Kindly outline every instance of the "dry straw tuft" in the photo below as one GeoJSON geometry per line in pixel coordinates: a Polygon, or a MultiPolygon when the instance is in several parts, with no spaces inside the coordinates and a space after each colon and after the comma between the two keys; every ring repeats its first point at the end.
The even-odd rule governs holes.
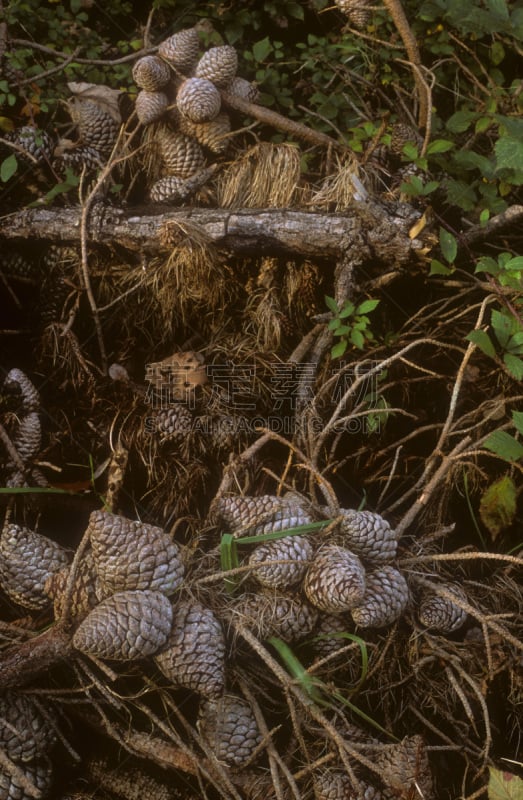
{"type": "Polygon", "coordinates": [[[288,144],[275,144],[262,142],[249,149],[221,175],[217,188],[217,201],[219,206],[224,207],[278,208],[292,206],[299,184],[301,171],[300,162],[300,151],[296,146],[288,144]]]}

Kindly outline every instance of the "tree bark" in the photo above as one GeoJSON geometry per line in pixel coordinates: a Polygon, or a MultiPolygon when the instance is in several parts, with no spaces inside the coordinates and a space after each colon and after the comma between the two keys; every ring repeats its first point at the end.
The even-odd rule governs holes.
{"type": "MultiPolygon", "coordinates": [[[[170,252],[173,248],[196,237],[224,250],[240,254],[297,255],[312,258],[337,258],[358,242],[364,241],[368,256],[396,264],[405,262],[420,243],[409,238],[407,228],[413,223],[392,217],[379,207],[365,204],[347,212],[323,213],[283,209],[238,209],[188,208],[174,209],[161,206],[133,209],[124,209],[97,204],[92,210],[87,228],[89,243],[123,247],[131,251],[146,253],[170,252]]],[[[67,244],[78,243],[80,239],[81,207],[65,208],[34,208],[21,211],[0,220],[0,241],[43,241],[67,244]]]]}

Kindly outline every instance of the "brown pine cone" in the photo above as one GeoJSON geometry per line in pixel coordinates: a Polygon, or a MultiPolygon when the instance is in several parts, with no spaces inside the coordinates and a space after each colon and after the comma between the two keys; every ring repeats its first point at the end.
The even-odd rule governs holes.
{"type": "Polygon", "coordinates": [[[18,694],[8,690],[0,695],[0,746],[9,758],[16,762],[28,762],[47,753],[54,743],[55,737],[53,729],[30,696],[18,694]]]}
{"type": "Polygon", "coordinates": [[[162,528],[130,519],[101,510],[92,512],[89,519],[90,539],[96,568],[102,589],[106,595],[120,591],[132,589],[150,589],[171,595],[181,584],[185,570],[181,557],[180,548],[162,528]]]}
{"type": "Polygon", "coordinates": [[[161,202],[175,205],[188,200],[194,194],[206,184],[215,172],[215,166],[212,165],[199,171],[186,179],[182,179],[175,176],[167,176],[155,182],[152,186],[149,192],[149,197],[152,202],[161,202]]]}
{"type": "MultiPolygon", "coordinates": [[[[418,618],[421,624],[432,630],[442,633],[451,633],[462,627],[467,618],[467,612],[450,599],[429,591],[424,594],[418,609],[418,618]]],[[[460,586],[455,584],[446,584],[441,586],[442,589],[447,589],[459,599],[468,602],[466,594],[460,586]]]]}
{"type": "MultiPolygon", "coordinates": [[[[92,552],[88,550],[77,568],[70,603],[70,609],[71,617],[77,621],[83,619],[98,603],[104,592],[101,587],[92,552]]],[[[46,580],[44,589],[47,596],[53,600],[55,621],[61,618],[64,612],[64,596],[71,567],[65,567],[54,573],[46,580]]]]}
{"type": "Polygon", "coordinates": [[[402,574],[395,568],[387,565],[366,573],[366,587],[362,602],[351,610],[351,616],[357,626],[379,628],[392,624],[402,615],[409,601],[409,591],[407,583],[402,574]]]}
{"type": "Polygon", "coordinates": [[[320,614],[319,621],[314,633],[313,649],[316,656],[321,659],[331,656],[348,645],[351,641],[343,636],[338,634],[350,633],[350,623],[345,617],[337,614],[320,614]]]}
{"type": "Polygon", "coordinates": [[[25,416],[20,418],[19,425],[12,443],[24,464],[36,456],[40,450],[41,446],[41,427],[39,413],[35,411],[31,411],[25,416]]]}
{"type": "Polygon", "coordinates": [[[410,143],[415,145],[419,151],[423,143],[423,138],[413,127],[405,123],[397,122],[392,125],[391,134],[391,140],[390,149],[393,154],[397,155],[401,155],[406,144],[410,143]]]}
{"type": "Polygon", "coordinates": [[[104,600],[90,612],[75,631],[72,642],[74,647],[85,654],[107,659],[122,661],[145,658],[155,653],[165,645],[170,632],[173,614],[172,606],[166,596],[160,592],[149,590],[136,590],[119,592],[104,600]]]}
{"type": "Polygon", "coordinates": [[[394,790],[394,796],[408,800],[413,794],[431,800],[434,796],[432,775],[425,745],[420,735],[405,737],[399,744],[386,745],[373,756],[374,762],[387,788],[394,790]]]}
{"type": "Polygon", "coordinates": [[[191,77],[185,80],[178,89],[176,100],[178,110],[192,121],[196,123],[200,123],[209,121],[213,119],[219,114],[221,106],[221,97],[219,91],[212,82],[204,78],[191,77]]]}
{"type": "Polygon", "coordinates": [[[284,589],[295,585],[300,582],[303,578],[313,554],[313,548],[309,540],[304,536],[296,535],[258,545],[249,556],[249,565],[255,567],[252,574],[258,582],[267,587],[284,589]],[[278,563],[283,561],[292,563],[278,563]]]}
{"type": "Polygon", "coordinates": [[[76,96],[68,100],[68,106],[71,117],[77,126],[81,143],[93,148],[105,156],[109,155],[116,141],[119,130],[119,125],[113,118],[100,104],[94,101],[76,96]]]}
{"type": "Polygon", "coordinates": [[[270,495],[263,495],[256,497],[235,495],[220,498],[214,505],[214,512],[235,537],[257,535],[286,530],[312,522],[312,517],[304,505],[296,495],[290,493],[282,497],[270,495]]]}
{"type": "Polygon", "coordinates": [[[164,59],[176,69],[185,74],[189,74],[192,70],[198,61],[199,43],[199,38],[198,31],[194,28],[189,28],[174,34],[162,42],[158,49],[158,55],[164,59]]]}
{"type": "Polygon", "coordinates": [[[161,89],[168,84],[171,78],[171,71],[167,63],[163,60],[153,55],[146,55],[138,60],[134,65],[132,71],[132,75],[135,82],[140,88],[150,92],[155,92],[161,89]]]}
{"type": "MultiPolygon", "coordinates": [[[[23,771],[26,777],[35,788],[40,792],[39,797],[47,797],[52,784],[52,769],[50,761],[46,758],[40,758],[23,766],[23,771]]],[[[35,795],[33,791],[30,795],[17,778],[12,776],[7,773],[0,766],[0,797],[4,800],[34,800],[35,795]]]]}
{"type": "Polygon", "coordinates": [[[333,768],[326,768],[316,772],[313,777],[315,800],[351,800],[356,797],[348,774],[339,769],[333,768]]]}
{"type": "Polygon", "coordinates": [[[355,553],[361,558],[372,563],[381,563],[389,561],[395,557],[397,549],[397,538],[395,532],[387,521],[377,513],[366,510],[360,511],[349,509],[339,509],[343,518],[340,524],[340,540],[343,545],[355,553]]]}
{"type": "Polygon", "coordinates": [[[188,437],[192,431],[194,422],[192,412],[184,405],[179,403],[165,408],[159,409],[155,416],[155,431],[159,434],[161,443],[168,442],[177,445],[181,445],[186,442],[188,437]]]}
{"type": "Polygon", "coordinates": [[[196,140],[187,136],[183,133],[173,130],[167,126],[160,126],[156,132],[155,138],[158,145],[160,157],[163,163],[163,175],[173,175],[183,179],[188,178],[203,167],[205,163],[205,157],[199,144],[196,140]]]}
{"type": "Polygon", "coordinates": [[[304,580],[303,586],[306,596],[312,604],[321,610],[330,613],[339,613],[354,608],[363,600],[365,589],[365,571],[359,558],[353,552],[334,544],[328,544],[321,547],[317,553],[313,562],[309,567],[304,580]]]}
{"type": "Polygon", "coordinates": [[[263,640],[274,636],[288,643],[298,642],[311,634],[316,624],[318,617],[317,610],[300,597],[278,593],[277,595],[267,594],[260,594],[244,595],[234,606],[233,615],[239,619],[243,625],[252,630],[258,639],[263,640]]]}
{"type": "Polygon", "coordinates": [[[135,101],[135,108],[136,114],[139,120],[143,125],[147,125],[161,118],[167,110],[169,103],[167,95],[161,91],[151,91],[141,90],[138,94],[135,101]]]}
{"type": "Polygon", "coordinates": [[[199,732],[209,744],[218,760],[237,768],[245,766],[252,756],[262,740],[251,706],[241,697],[231,694],[226,694],[216,700],[207,700],[201,703],[198,722],[199,732]]]}
{"type": "Polygon", "coordinates": [[[36,610],[46,608],[49,604],[49,599],[44,590],[45,582],[52,574],[68,564],[69,559],[68,552],[52,540],[17,524],[9,523],[4,529],[0,537],[0,586],[9,597],[23,607],[36,610]]]}
{"type": "Polygon", "coordinates": [[[54,146],[53,138],[43,130],[26,125],[12,131],[8,131],[1,133],[3,138],[19,147],[33,159],[27,158],[24,154],[17,150],[17,157],[21,157],[25,161],[29,161],[32,165],[35,158],[37,162],[51,162],[54,146]]]}
{"type": "Polygon", "coordinates": [[[366,26],[370,20],[371,14],[369,7],[370,3],[369,0],[334,0],[335,4],[343,13],[347,15],[349,22],[358,28],[362,28],[366,26]]]}
{"type": "Polygon", "coordinates": [[[155,661],[163,674],[177,686],[193,690],[206,697],[217,697],[223,693],[225,684],[225,641],[221,624],[212,611],[197,602],[182,602],[175,607],[171,631],[164,649],[155,656],[155,661]]]}
{"type": "Polygon", "coordinates": [[[230,135],[231,129],[231,123],[229,115],[225,112],[220,112],[214,119],[207,122],[199,123],[195,123],[180,114],[179,126],[180,130],[187,135],[192,137],[198,141],[200,145],[207,148],[212,152],[219,155],[225,153],[229,146],[231,139],[230,135]]]}
{"type": "Polygon", "coordinates": [[[229,45],[210,47],[203,55],[196,66],[195,73],[196,77],[206,79],[210,81],[216,86],[220,88],[226,88],[235,77],[238,65],[238,58],[235,48],[229,45]]]}

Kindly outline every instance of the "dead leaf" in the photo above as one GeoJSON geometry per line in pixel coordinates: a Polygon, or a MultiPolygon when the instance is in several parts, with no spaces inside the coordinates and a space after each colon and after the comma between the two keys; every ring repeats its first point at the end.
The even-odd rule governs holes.
{"type": "Polygon", "coordinates": [[[479,510],[481,519],[491,534],[494,541],[497,538],[500,532],[512,524],[516,513],[516,506],[517,494],[516,487],[512,479],[506,475],[490,485],[481,497],[479,510]]]}
{"type": "Polygon", "coordinates": [[[488,787],[488,800],[523,800],[523,780],[517,776],[511,773],[492,768],[489,768],[490,775],[488,787]]]}

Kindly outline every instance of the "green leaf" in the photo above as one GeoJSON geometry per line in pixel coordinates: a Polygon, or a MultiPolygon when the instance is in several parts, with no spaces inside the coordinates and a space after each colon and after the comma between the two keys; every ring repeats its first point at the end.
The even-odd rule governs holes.
{"type": "Polygon", "coordinates": [[[500,64],[504,60],[505,56],[505,49],[502,44],[499,40],[494,41],[490,48],[490,62],[496,66],[500,64]]]}
{"type": "Polygon", "coordinates": [[[478,116],[476,112],[463,110],[455,113],[449,118],[446,124],[447,129],[452,133],[459,133],[466,132],[478,116]]]}
{"type": "Polygon", "coordinates": [[[455,268],[450,268],[442,263],[442,262],[436,259],[431,259],[430,275],[437,275],[439,274],[444,275],[448,275],[452,274],[455,270],[455,268]]]}
{"type": "Polygon", "coordinates": [[[454,147],[454,142],[449,140],[441,139],[437,139],[429,143],[426,151],[427,155],[432,155],[446,152],[454,147]]]}
{"type": "MultiPolygon", "coordinates": [[[[232,534],[226,533],[222,535],[220,543],[220,558],[221,570],[224,572],[237,568],[239,563],[235,538],[232,534]]],[[[238,581],[237,577],[226,578],[224,580],[225,588],[228,593],[233,593],[237,587],[238,581]]]]}
{"type": "Polygon", "coordinates": [[[325,295],[325,302],[330,311],[335,314],[338,315],[338,306],[335,299],[329,296],[325,295]]]}
{"type": "Polygon", "coordinates": [[[523,445],[511,435],[504,431],[497,430],[490,434],[485,441],[483,446],[503,459],[509,462],[516,462],[523,457],[523,445]]]}
{"type": "Polygon", "coordinates": [[[380,300],[372,299],[364,301],[360,304],[358,306],[355,313],[359,315],[369,313],[375,309],[380,302],[380,300]]]}
{"type": "Polygon", "coordinates": [[[479,272],[484,272],[495,275],[499,272],[500,267],[497,261],[490,257],[481,257],[478,262],[475,268],[475,274],[479,272]]]}
{"type": "Polygon", "coordinates": [[[513,411],[512,414],[512,418],[514,425],[519,432],[523,435],[523,412],[513,411]]]}
{"type": "Polygon", "coordinates": [[[301,5],[297,3],[286,3],[285,8],[286,13],[290,16],[296,19],[300,20],[304,20],[304,11],[301,5]]]}
{"type": "Polygon", "coordinates": [[[340,324],[336,329],[334,332],[335,337],[336,336],[347,336],[351,330],[351,329],[352,328],[347,325],[342,325],[340,324]]]}
{"type": "Polygon", "coordinates": [[[332,347],[331,352],[331,358],[338,358],[344,355],[347,348],[347,344],[346,340],[341,340],[332,347]]]}
{"type": "Polygon", "coordinates": [[[333,520],[330,519],[317,522],[309,523],[297,526],[293,528],[253,536],[239,537],[234,540],[238,546],[243,545],[248,545],[262,543],[279,539],[286,538],[293,535],[303,535],[321,530],[330,524],[333,520]]]}
{"type": "Polygon", "coordinates": [[[265,37],[264,39],[260,40],[253,45],[252,50],[255,60],[259,62],[263,62],[272,51],[273,47],[269,37],[265,37]]]}
{"type": "Polygon", "coordinates": [[[465,211],[472,211],[475,207],[477,196],[473,186],[468,182],[451,179],[446,179],[446,188],[447,200],[449,204],[457,206],[465,211]]]}
{"type": "Polygon", "coordinates": [[[515,138],[511,136],[502,136],[496,143],[494,147],[496,158],[496,167],[497,171],[507,169],[518,173],[517,182],[519,186],[523,181],[519,177],[519,173],[523,173],[523,142],[519,138],[515,138]]]}
{"type": "Polygon", "coordinates": [[[328,326],[328,330],[336,332],[335,331],[341,326],[341,322],[338,316],[336,318],[329,321],[328,326]]]}
{"type": "Polygon", "coordinates": [[[523,381],[523,360],[517,356],[510,353],[504,353],[503,360],[507,369],[514,378],[519,381],[523,381]]]}
{"type": "Polygon", "coordinates": [[[490,533],[494,541],[499,536],[500,532],[510,526],[513,522],[516,514],[517,492],[514,482],[507,474],[491,484],[481,496],[479,508],[481,520],[490,533]]]}
{"type": "Polygon", "coordinates": [[[523,779],[511,773],[499,770],[489,766],[488,800],[520,800],[523,796],[523,779]]]}
{"type": "Polygon", "coordinates": [[[494,359],[496,356],[495,348],[490,338],[486,332],[482,330],[473,330],[465,338],[476,345],[483,353],[489,357],[494,359]]]}
{"type": "Polygon", "coordinates": [[[439,228],[439,243],[444,259],[450,264],[454,263],[457,253],[457,240],[453,234],[441,227],[439,228]]]}
{"type": "Polygon", "coordinates": [[[18,163],[15,155],[12,154],[2,161],[0,168],[0,180],[5,183],[16,173],[18,167],[18,163]]]}
{"type": "Polygon", "coordinates": [[[475,133],[480,134],[486,132],[490,128],[493,123],[492,117],[485,116],[478,119],[475,125],[475,133]]]}
{"type": "Polygon", "coordinates": [[[514,331],[513,324],[513,318],[502,312],[493,309],[491,316],[491,322],[494,332],[499,343],[502,348],[505,348],[510,337],[514,331]]]}
{"type": "Polygon", "coordinates": [[[292,651],[288,644],[276,637],[271,637],[266,641],[275,648],[286,667],[288,671],[299,684],[301,688],[309,697],[313,701],[321,705],[328,705],[323,697],[319,687],[322,682],[310,676],[299,660],[292,651]]]}
{"type": "Polygon", "coordinates": [[[345,319],[353,315],[355,311],[355,307],[353,303],[346,301],[343,306],[339,312],[340,319],[345,319]]]}
{"type": "Polygon", "coordinates": [[[359,330],[353,329],[350,335],[350,341],[358,348],[363,350],[365,342],[365,338],[359,330]]]}

